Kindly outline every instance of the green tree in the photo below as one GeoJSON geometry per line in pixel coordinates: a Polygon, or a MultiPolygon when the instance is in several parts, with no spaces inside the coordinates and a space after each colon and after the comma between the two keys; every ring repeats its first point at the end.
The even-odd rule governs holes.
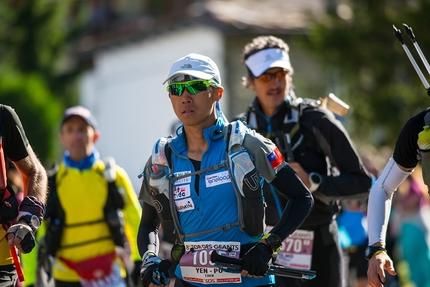
{"type": "Polygon", "coordinates": [[[38,156],[45,161],[49,159],[56,149],[54,145],[54,136],[58,135],[52,132],[61,115],[61,106],[49,90],[44,80],[39,75],[29,75],[9,73],[5,75],[0,75],[0,102],[12,106],[17,112],[24,126],[27,138],[38,156]]]}
{"type": "Polygon", "coordinates": [[[326,66],[332,84],[341,88],[339,96],[351,105],[351,113],[347,122],[347,128],[354,139],[363,143],[370,143],[377,146],[385,144],[394,145],[396,139],[401,128],[409,117],[429,106],[430,101],[422,84],[402,48],[401,44],[393,35],[393,24],[401,30],[404,41],[420,66],[424,74],[429,78],[427,73],[410,40],[404,32],[403,23],[411,27],[424,54],[430,50],[430,39],[427,35],[430,22],[428,15],[430,8],[430,1],[421,0],[413,1],[385,0],[376,1],[370,0],[360,1],[338,1],[337,5],[324,17],[313,20],[306,40],[301,42],[304,49],[308,49],[326,66]]]}
{"type": "Polygon", "coordinates": [[[62,1],[32,0],[33,1],[8,0],[0,2],[0,102],[10,105],[16,109],[22,121],[29,139],[42,161],[48,166],[55,157],[54,137],[58,134],[57,127],[63,108],[77,102],[77,90],[76,81],[79,71],[67,65],[66,46],[80,30],[80,18],[74,15],[73,20],[70,15],[72,5],[76,5],[75,1],[66,0],[62,1]]]}

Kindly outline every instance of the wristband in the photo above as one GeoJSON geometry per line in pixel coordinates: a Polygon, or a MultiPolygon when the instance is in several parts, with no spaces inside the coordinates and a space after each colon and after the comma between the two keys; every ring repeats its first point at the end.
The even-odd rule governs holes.
{"type": "Polygon", "coordinates": [[[261,239],[266,241],[268,245],[274,253],[281,251],[282,241],[278,235],[270,233],[266,233],[261,239]]]}
{"type": "Polygon", "coordinates": [[[309,181],[311,185],[310,186],[309,190],[312,192],[316,191],[319,187],[322,181],[322,179],[321,175],[315,172],[311,172],[309,175],[309,181]]]}
{"type": "Polygon", "coordinates": [[[46,208],[44,203],[33,196],[26,196],[23,200],[20,205],[20,213],[23,214],[32,214],[37,216],[40,222],[43,220],[45,214],[46,208]]]}
{"type": "Polygon", "coordinates": [[[26,214],[18,218],[18,222],[23,221],[29,225],[34,233],[37,231],[40,226],[40,222],[39,218],[35,215],[30,214],[26,214]]]}
{"type": "Polygon", "coordinates": [[[368,261],[369,260],[376,254],[379,254],[383,252],[387,252],[385,248],[381,246],[368,246],[366,249],[365,253],[365,257],[368,261]]]}
{"type": "Polygon", "coordinates": [[[375,256],[382,253],[386,253],[386,252],[382,250],[379,250],[375,252],[369,260],[375,256]]]}

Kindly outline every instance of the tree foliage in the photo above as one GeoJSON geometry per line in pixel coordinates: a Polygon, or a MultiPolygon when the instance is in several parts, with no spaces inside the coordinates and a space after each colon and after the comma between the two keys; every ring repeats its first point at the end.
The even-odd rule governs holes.
{"type": "Polygon", "coordinates": [[[46,160],[50,158],[55,148],[53,144],[54,135],[53,130],[61,115],[61,105],[54,98],[41,77],[35,74],[31,75],[17,74],[10,73],[0,76],[0,102],[9,105],[15,109],[23,123],[26,135],[39,158],[46,160]]]}
{"type": "Polygon", "coordinates": [[[58,132],[57,125],[60,119],[63,108],[75,103],[77,98],[75,81],[79,71],[65,65],[67,44],[80,28],[78,21],[70,23],[69,12],[74,1],[65,0],[61,1],[33,0],[29,1],[15,0],[0,1],[0,102],[12,106],[18,112],[28,137],[36,152],[46,165],[53,159],[55,150],[52,143],[58,132]]]}
{"type": "Polygon", "coordinates": [[[369,0],[361,1],[340,1],[335,9],[322,18],[314,19],[310,27],[310,32],[306,40],[302,43],[304,49],[308,49],[331,70],[337,70],[336,84],[341,86],[344,93],[340,97],[351,105],[351,115],[347,127],[352,137],[360,141],[373,144],[377,146],[385,144],[394,145],[396,139],[401,128],[409,117],[428,107],[430,100],[427,95],[424,87],[403,50],[401,43],[393,35],[393,24],[402,31],[403,39],[423,72],[429,80],[428,74],[421,61],[412,43],[404,32],[403,22],[412,28],[418,43],[424,54],[430,52],[430,39],[427,35],[430,22],[428,15],[430,8],[430,1],[420,0],[412,1],[384,0],[377,1],[369,0]]]}

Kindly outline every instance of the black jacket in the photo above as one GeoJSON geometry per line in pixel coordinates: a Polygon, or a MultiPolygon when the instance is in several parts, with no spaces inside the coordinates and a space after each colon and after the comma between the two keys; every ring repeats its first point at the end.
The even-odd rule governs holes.
{"type": "MultiPolygon", "coordinates": [[[[236,117],[247,122],[248,127],[255,129],[264,136],[271,139],[283,153],[285,159],[293,157],[293,161],[299,163],[307,173],[316,172],[322,176],[322,181],[319,187],[313,194],[315,201],[314,208],[300,228],[311,230],[330,223],[335,219],[340,209],[339,200],[351,198],[365,199],[368,195],[372,180],[362,163],[357,152],[353,146],[348,134],[341,123],[337,120],[332,112],[311,103],[304,102],[295,106],[286,102],[279,107],[277,111],[270,119],[262,113],[257,97],[247,111],[236,117]],[[291,138],[291,144],[292,156],[288,154],[286,145],[287,134],[291,138]]],[[[276,192],[270,190],[270,186],[266,184],[265,189],[265,195],[268,206],[266,210],[266,223],[273,226],[279,218],[276,201],[282,210],[287,202],[281,197],[277,196],[276,192]]]]}

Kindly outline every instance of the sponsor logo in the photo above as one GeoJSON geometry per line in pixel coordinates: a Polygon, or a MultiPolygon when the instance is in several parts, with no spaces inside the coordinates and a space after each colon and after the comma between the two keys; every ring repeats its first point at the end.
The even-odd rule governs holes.
{"type": "MultiPolygon", "coordinates": [[[[175,181],[174,183],[175,185],[179,185],[187,183],[190,183],[191,181],[191,177],[186,177],[175,181]]],[[[175,172],[174,175],[176,177],[182,176],[188,174],[192,172],[190,171],[184,171],[180,172],[175,172]]]]}
{"type": "Polygon", "coordinates": [[[221,172],[205,176],[206,186],[207,187],[211,187],[231,182],[229,173],[227,172],[229,171],[225,171],[221,172]]]}
{"type": "Polygon", "coordinates": [[[154,205],[155,209],[156,209],[157,213],[161,213],[163,209],[163,205],[157,200],[155,200],[153,201],[154,205]]]}
{"type": "Polygon", "coordinates": [[[184,199],[175,201],[176,207],[178,212],[184,212],[189,210],[193,210],[195,208],[194,205],[194,204],[191,198],[187,198],[189,199],[184,199]]]}
{"type": "Polygon", "coordinates": [[[183,185],[175,187],[173,192],[174,196],[174,200],[182,199],[183,198],[190,197],[190,185],[183,185]]]}

